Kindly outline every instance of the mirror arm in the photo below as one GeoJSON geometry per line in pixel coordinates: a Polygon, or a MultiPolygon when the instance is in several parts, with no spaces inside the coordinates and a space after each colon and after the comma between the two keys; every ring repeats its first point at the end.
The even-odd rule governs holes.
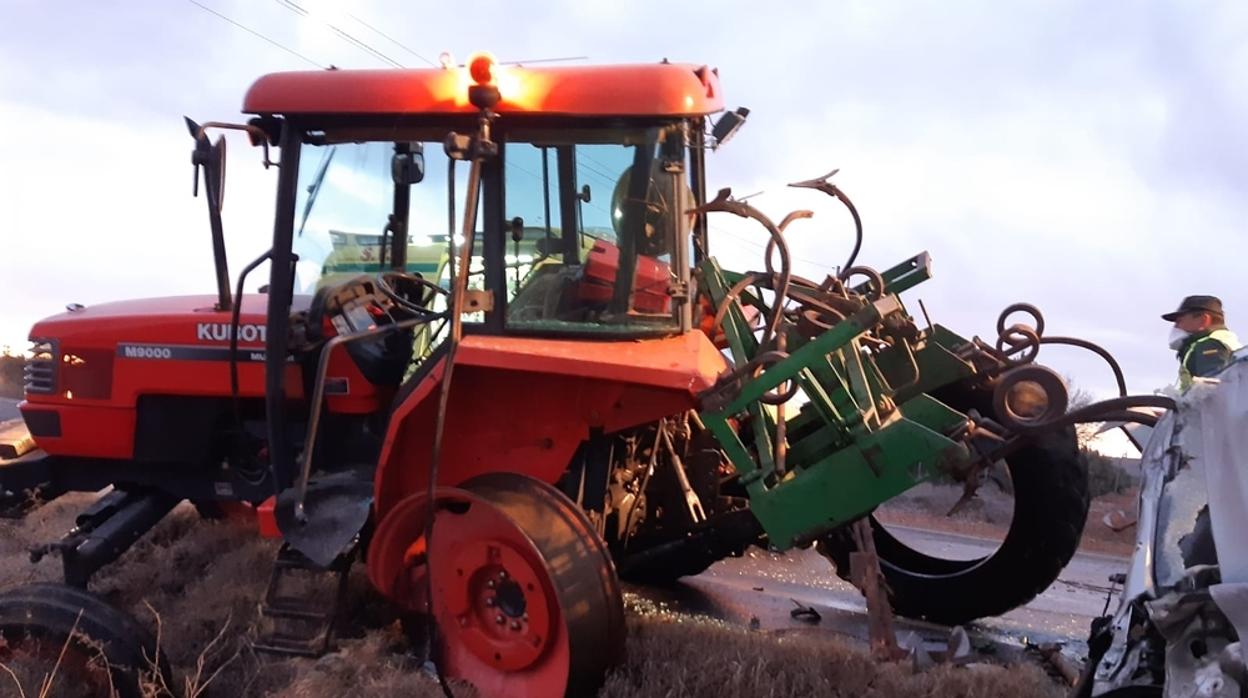
{"type": "Polygon", "coordinates": [[[257,126],[249,124],[237,124],[222,122],[207,122],[200,126],[196,136],[197,140],[201,138],[206,138],[206,131],[210,128],[215,128],[227,130],[234,130],[246,132],[250,137],[252,143],[262,147],[263,155],[263,166],[267,169],[273,166],[280,166],[280,163],[271,161],[269,147],[269,136],[267,132],[257,126]]]}

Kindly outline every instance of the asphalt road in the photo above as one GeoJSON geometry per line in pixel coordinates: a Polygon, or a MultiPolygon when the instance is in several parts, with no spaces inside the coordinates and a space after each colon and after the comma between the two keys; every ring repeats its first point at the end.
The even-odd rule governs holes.
{"type": "MultiPolygon", "coordinates": [[[[705,615],[775,633],[833,633],[867,641],[865,605],[857,589],[836,577],[829,563],[811,549],[782,555],[753,550],[743,557],[721,561],[702,574],[665,589],[629,587],[634,593],[679,611],[705,615]],[[816,609],[823,618],[817,625],[790,617],[796,602],[816,609]]],[[[979,620],[966,628],[976,646],[991,646],[993,651],[1019,651],[1028,643],[1060,643],[1069,657],[1078,660],[1085,652],[1090,621],[1104,610],[1109,589],[1108,575],[1126,570],[1128,559],[1094,554],[1077,554],[1052,586],[1027,605],[1002,616],[979,620]]],[[[979,557],[994,550],[996,542],[960,535],[891,526],[890,530],[912,546],[921,541],[923,551],[951,558],[979,557]]],[[[947,640],[949,628],[935,624],[899,618],[895,622],[899,637],[914,632],[929,648],[936,649],[947,640]]],[[[1109,605],[1112,612],[1117,600],[1116,594],[1109,605]]]]}
{"type": "Polygon", "coordinates": [[[17,407],[19,400],[6,398],[0,398],[0,421],[4,421],[20,417],[17,407]]]}

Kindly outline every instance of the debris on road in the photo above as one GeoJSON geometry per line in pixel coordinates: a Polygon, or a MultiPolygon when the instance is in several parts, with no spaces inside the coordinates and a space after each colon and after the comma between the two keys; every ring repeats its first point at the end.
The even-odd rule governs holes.
{"type": "Polygon", "coordinates": [[[19,419],[17,420],[0,421],[0,459],[14,459],[35,449],[36,445],[24,422],[19,419]]]}
{"type": "Polygon", "coordinates": [[[955,626],[950,632],[944,660],[949,663],[958,664],[966,663],[972,660],[974,650],[968,634],[963,626],[955,626]]]}
{"type": "Polygon", "coordinates": [[[1054,643],[1046,643],[1040,645],[1028,644],[1028,649],[1035,652],[1044,663],[1049,672],[1069,686],[1073,686],[1079,681],[1080,671],[1062,654],[1062,647],[1054,643]]]}
{"type": "Polygon", "coordinates": [[[1123,531],[1137,524],[1137,519],[1133,514],[1129,514],[1122,510],[1117,510],[1106,513],[1101,521],[1105,526],[1116,532],[1123,531]]]}
{"type": "Polygon", "coordinates": [[[802,604],[795,599],[791,599],[795,606],[790,612],[790,616],[795,619],[813,623],[819,623],[822,619],[821,614],[813,607],[802,604]]]}

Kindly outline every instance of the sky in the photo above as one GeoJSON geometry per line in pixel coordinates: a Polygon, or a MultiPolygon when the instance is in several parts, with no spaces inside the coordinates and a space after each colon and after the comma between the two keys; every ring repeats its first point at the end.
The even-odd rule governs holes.
{"type": "MultiPolygon", "coordinates": [[[[711,191],[727,185],[777,220],[792,209],[809,208],[815,216],[788,229],[798,273],[819,279],[844,261],[852,244],[851,221],[839,205],[819,194],[784,186],[840,167],[836,180],[863,213],[866,239],[859,262],[883,269],[926,249],[932,257],[934,277],[905,296],[913,310],[921,297],[932,319],[964,335],[994,336],[997,313],[1011,302],[1028,301],[1043,309],[1048,333],[1090,338],[1120,358],[1132,393],[1148,393],[1174,380],[1176,364],[1159,314],[1173,309],[1185,294],[1214,294],[1224,299],[1231,328],[1248,315],[1248,287],[1241,280],[1248,208],[1248,2],[1227,1],[859,2],[523,2],[296,2],[307,16],[276,0],[173,0],[102,3],[0,0],[0,345],[24,346],[29,325],[73,302],[88,304],[127,298],[214,292],[211,248],[204,200],[191,198],[190,138],[181,119],[237,121],[245,89],[262,73],[320,66],[386,68],[382,57],[415,68],[447,51],[461,59],[482,48],[507,61],[585,55],[594,63],[681,61],[718,67],[728,105],[750,107],[749,122],[728,145],[709,157],[711,191]],[[285,50],[198,6],[196,2],[284,46],[285,50]]],[[[233,271],[268,247],[276,178],[242,137],[230,137],[224,220],[233,271]]],[[[711,251],[729,268],[760,269],[764,231],[731,217],[712,219],[711,251]]],[[[1038,358],[1101,398],[1114,393],[1113,378],[1099,358],[1046,346],[1038,358]]]]}

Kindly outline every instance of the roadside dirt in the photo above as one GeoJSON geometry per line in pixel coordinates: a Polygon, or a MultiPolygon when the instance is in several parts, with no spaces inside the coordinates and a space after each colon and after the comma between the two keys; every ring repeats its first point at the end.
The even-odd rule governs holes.
{"type": "MultiPolygon", "coordinates": [[[[257,602],[265,587],[276,546],[237,521],[203,522],[190,505],[182,505],[116,563],[99,573],[91,589],[159,634],[161,649],[174,669],[173,692],[203,698],[353,696],[442,696],[440,688],[414,657],[396,619],[370,591],[359,566],[352,578],[346,615],[351,619],[335,652],[319,659],[272,659],[250,649],[257,634],[257,602]]],[[[908,662],[877,664],[859,647],[837,639],[759,632],[669,610],[627,597],[629,634],[626,661],[610,675],[600,695],[609,697],[858,696],[885,698],[921,696],[1055,698],[1063,692],[1035,666],[1004,667],[986,663],[963,667],[938,667],[915,674],[908,662]]],[[[39,508],[22,521],[0,520],[0,590],[33,581],[54,581],[60,576],[59,560],[51,558],[31,565],[26,552],[32,544],[55,540],[73,525],[73,518],[90,500],[90,496],[70,495],[39,508]]],[[[40,695],[38,686],[50,667],[17,667],[13,676],[0,672],[0,695],[20,695],[12,681],[21,676],[26,696],[40,695]]],[[[48,696],[76,696],[72,686],[61,679],[48,696]]],[[[455,686],[455,696],[474,695],[467,686],[455,686]]]]}

